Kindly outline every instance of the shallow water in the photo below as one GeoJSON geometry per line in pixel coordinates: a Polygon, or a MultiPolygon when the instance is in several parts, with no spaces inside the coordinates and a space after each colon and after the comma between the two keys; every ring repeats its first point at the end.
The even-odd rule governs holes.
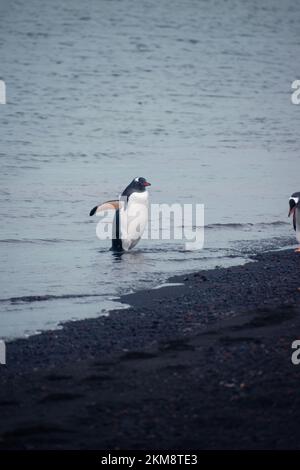
{"type": "Polygon", "coordinates": [[[159,284],[171,274],[244,262],[252,252],[282,247],[293,243],[294,234],[287,218],[288,196],[299,188],[299,107],[291,104],[291,82],[299,77],[300,5],[293,0],[216,1],[180,0],[147,1],[113,0],[64,1],[12,0],[0,3],[0,77],[6,81],[8,105],[0,105],[0,210],[2,223],[0,241],[0,337],[9,338],[31,334],[42,329],[53,328],[61,321],[101,315],[117,304],[113,300],[121,293],[159,284]],[[108,251],[109,242],[98,240],[95,233],[97,220],[88,218],[89,210],[97,203],[114,197],[137,175],[145,176],[151,183],[151,201],[157,203],[205,203],[205,250],[186,252],[181,242],[143,240],[133,252],[117,257],[108,251]]]}

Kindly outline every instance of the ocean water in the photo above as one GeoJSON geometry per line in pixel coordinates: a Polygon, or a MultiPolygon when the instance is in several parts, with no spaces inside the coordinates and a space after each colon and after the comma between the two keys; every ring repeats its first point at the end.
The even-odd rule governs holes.
{"type": "Polygon", "coordinates": [[[294,233],[287,218],[288,196],[299,188],[299,127],[300,107],[291,104],[291,83],[300,76],[299,58],[300,38],[300,3],[293,0],[253,0],[249,2],[217,0],[63,0],[0,0],[0,79],[6,80],[7,105],[0,105],[0,206],[1,222],[0,245],[0,338],[12,338],[26,336],[42,330],[56,328],[60,322],[102,315],[119,305],[116,299],[120,294],[146,287],[156,287],[172,274],[245,262],[252,253],[287,246],[294,242],[294,233]],[[96,203],[116,197],[135,176],[144,176],[151,182],[150,195],[152,203],[201,203],[205,205],[205,244],[203,250],[186,252],[181,241],[143,240],[132,252],[116,257],[109,251],[110,243],[96,238],[97,219],[88,217],[89,211],[96,203]]]}

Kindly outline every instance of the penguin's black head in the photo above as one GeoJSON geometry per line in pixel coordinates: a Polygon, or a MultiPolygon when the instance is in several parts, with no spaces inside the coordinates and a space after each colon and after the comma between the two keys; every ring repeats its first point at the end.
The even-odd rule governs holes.
{"type": "Polygon", "coordinates": [[[288,216],[293,215],[296,209],[296,208],[300,208],[300,192],[295,192],[297,193],[293,193],[289,200],[289,206],[290,208],[288,216]]]}
{"type": "Polygon", "coordinates": [[[151,185],[145,178],[141,177],[137,177],[126,187],[122,194],[122,196],[126,196],[127,198],[132,194],[136,192],[144,192],[146,189],[146,187],[151,185]]]}
{"type": "Polygon", "coordinates": [[[130,185],[134,190],[139,191],[145,191],[145,189],[146,187],[151,185],[145,178],[141,177],[137,177],[132,181],[130,185]]]}

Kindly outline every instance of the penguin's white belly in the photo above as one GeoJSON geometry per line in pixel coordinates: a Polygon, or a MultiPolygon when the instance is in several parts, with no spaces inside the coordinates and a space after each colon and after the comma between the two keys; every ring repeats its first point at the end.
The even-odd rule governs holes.
{"type": "Polygon", "coordinates": [[[142,193],[133,193],[129,198],[128,202],[125,206],[120,209],[121,234],[122,244],[123,249],[127,251],[133,248],[138,242],[142,236],[145,230],[147,224],[148,218],[148,194],[146,191],[142,193]]]}
{"type": "Polygon", "coordinates": [[[299,244],[300,242],[300,210],[298,207],[296,210],[296,238],[298,242],[299,244]]]}

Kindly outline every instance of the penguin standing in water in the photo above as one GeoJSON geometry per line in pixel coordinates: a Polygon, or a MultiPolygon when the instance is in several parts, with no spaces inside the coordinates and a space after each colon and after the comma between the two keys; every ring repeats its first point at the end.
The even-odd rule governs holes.
{"type": "Polygon", "coordinates": [[[107,201],[93,208],[90,212],[90,216],[110,209],[116,211],[113,224],[113,228],[112,245],[111,250],[120,252],[131,250],[138,242],[142,236],[147,223],[148,217],[149,194],[145,187],[152,185],[142,177],[137,177],[127,186],[120,196],[118,200],[107,201]]]}
{"type": "MultiPolygon", "coordinates": [[[[296,238],[299,244],[300,244],[300,192],[297,192],[293,193],[289,200],[289,204],[290,208],[288,216],[290,217],[292,214],[293,218],[293,223],[294,229],[296,232],[296,238]]],[[[300,247],[294,251],[300,253],[300,247]]]]}

